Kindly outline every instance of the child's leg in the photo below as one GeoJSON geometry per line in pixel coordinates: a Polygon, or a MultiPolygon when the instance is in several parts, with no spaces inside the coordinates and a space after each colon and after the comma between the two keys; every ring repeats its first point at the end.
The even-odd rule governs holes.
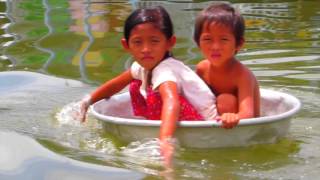
{"type": "Polygon", "coordinates": [[[218,114],[222,115],[224,113],[237,113],[238,111],[238,107],[237,103],[238,103],[237,97],[231,94],[224,93],[219,95],[216,100],[217,102],[217,106],[218,114]]]}

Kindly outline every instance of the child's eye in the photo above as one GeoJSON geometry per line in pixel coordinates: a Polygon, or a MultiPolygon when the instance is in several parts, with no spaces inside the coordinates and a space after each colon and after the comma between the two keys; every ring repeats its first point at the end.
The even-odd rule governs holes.
{"type": "Polygon", "coordinates": [[[159,43],[161,41],[158,39],[151,39],[151,42],[155,44],[155,43],[159,43]]]}
{"type": "Polygon", "coordinates": [[[229,39],[227,38],[221,38],[222,41],[229,41],[229,39]]]}

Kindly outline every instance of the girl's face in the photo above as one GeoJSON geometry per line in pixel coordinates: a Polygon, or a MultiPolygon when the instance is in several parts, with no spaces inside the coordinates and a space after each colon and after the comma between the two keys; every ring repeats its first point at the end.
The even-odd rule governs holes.
{"type": "Polygon", "coordinates": [[[151,70],[160,62],[162,61],[166,53],[171,50],[171,48],[175,45],[176,39],[173,35],[170,39],[167,39],[163,32],[162,32],[151,23],[143,23],[145,24],[140,24],[136,26],[131,30],[130,35],[128,42],[123,38],[122,43],[123,47],[131,54],[140,65],[146,69],[151,70]]]}
{"type": "Polygon", "coordinates": [[[242,46],[243,42],[242,42],[237,47],[236,42],[236,40],[234,35],[230,28],[224,25],[215,23],[215,22],[210,23],[212,24],[205,23],[204,26],[203,30],[200,36],[200,38],[199,45],[202,52],[206,59],[208,59],[212,65],[218,65],[216,66],[222,65],[226,63],[230,60],[234,59],[235,54],[239,51],[242,46]]]}

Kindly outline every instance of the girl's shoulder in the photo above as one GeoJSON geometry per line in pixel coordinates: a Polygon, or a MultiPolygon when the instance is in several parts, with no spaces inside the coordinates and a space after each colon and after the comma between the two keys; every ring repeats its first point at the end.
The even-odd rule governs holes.
{"type": "Polygon", "coordinates": [[[131,66],[130,69],[131,74],[134,79],[140,79],[144,76],[145,76],[146,71],[140,64],[135,61],[131,66]]]}
{"type": "Polygon", "coordinates": [[[187,67],[183,62],[172,57],[170,57],[162,61],[158,64],[156,68],[162,68],[177,69],[181,69],[183,67],[187,67]]]}
{"type": "Polygon", "coordinates": [[[183,64],[183,62],[173,57],[169,57],[167,58],[160,62],[162,63],[159,64],[183,64]]]}
{"type": "Polygon", "coordinates": [[[184,76],[190,77],[196,75],[194,71],[189,67],[186,65],[181,61],[171,57],[169,58],[168,58],[159,63],[152,71],[152,78],[165,78],[170,77],[170,79],[175,79],[174,83],[175,82],[179,81],[185,78],[184,76]]]}

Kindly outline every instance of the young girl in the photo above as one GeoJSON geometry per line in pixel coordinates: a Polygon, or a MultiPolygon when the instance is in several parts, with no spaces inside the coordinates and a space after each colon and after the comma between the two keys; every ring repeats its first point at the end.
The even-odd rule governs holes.
{"type": "MultiPolygon", "coordinates": [[[[170,51],[176,42],[176,38],[173,34],[173,27],[169,15],[164,8],[160,7],[151,8],[137,9],[129,16],[125,22],[124,31],[124,37],[121,41],[123,48],[132,55],[135,61],[129,69],[116,77],[105,83],[96,90],[88,97],[81,101],[81,115],[83,122],[85,119],[85,115],[89,106],[99,100],[109,97],[118,92],[130,83],[129,90],[134,114],[138,116],[142,116],[148,119],[161,120],[160,134],[159,138],[161,142],[166,142],[165,140],[172,137],[176,128],[176,124],[177,120],[200,120],[204,119],[213,120],[217,114],[215,104],[215,96],[201,79],[189,68],[181,62],[171,57],[170,51]]],[[[171,156],[172,151],[166,150],[167,146],[162,146],[164,156],[171,156]]]]}
{"type": "Polygon", "coordinates": [[[260,112],[260,98],[259,85],[253,73],[239,61],[235,57],[236,53],[241,49],[244,43],[244,34],[245,26],[243,17],[233,7],[226,3],[215,3],[202,11],[196,19],[194,35],[194,39],[201,50],[206,59],[200,62],[197,66],[197,73],[209,86],[217,97],[217,108],[224,127],[227,128],[231,128],[238,124],[239,120],[245,118],[250,118],[259,116],[260,112]]]}

